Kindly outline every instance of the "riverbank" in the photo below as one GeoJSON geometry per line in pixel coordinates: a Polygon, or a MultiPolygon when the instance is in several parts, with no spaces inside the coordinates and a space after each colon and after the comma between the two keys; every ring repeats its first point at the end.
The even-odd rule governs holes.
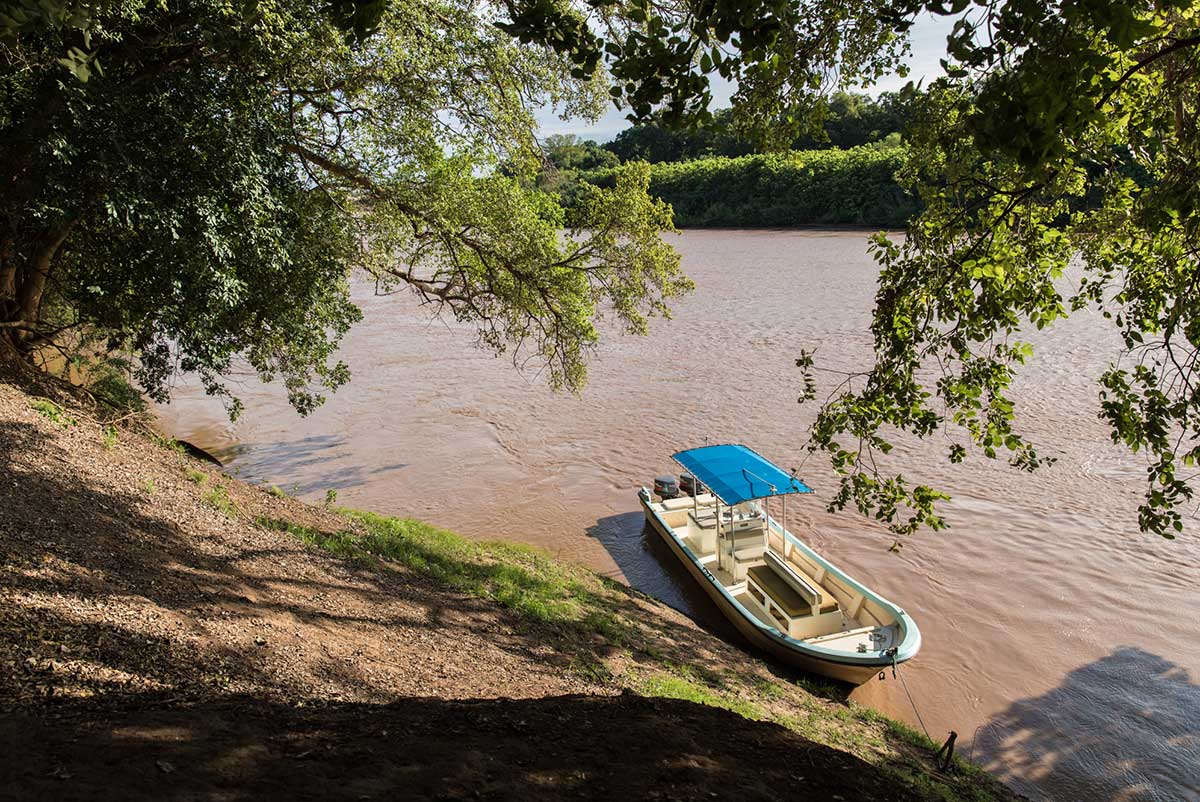
{"type": "MultiPolygon", "coordinates": [[[[681,228],[796,229],[815,226],[843,226],[900,229],[920,210],[920,201],[897,184],[895,176],[907,156],[903,146],[874,145],[845,149],[810,150],[736,157],[712,157],[680,162],[662,162],[651,164],[649,194],[673,206],[675,224],[681,228]]],[[[605,187],[613,185],[613,168],[586,172],[565,171],[556,177],[555,191],[568,209],[580,198],[579,182],[605,187]]]]}
{"type": "Polygon", "coordinates": [[[644,594],[533,549],[498,543],[473,543],[425,524],[305,504],[276,490],[248,485],[131,429],[109,426],[55,382],[24,377],[0,385],[0,450],[6,463],[0,498],[0,593],[6,614],[0,624],[0,702],[7,711],[0,732],[8,756],[0,783],[18,798],[370,797],[381,794],[426,798],[774,798],[812,793],[849,799],[1011,799],[1011,794],[987,775],[961,763],[949,776],[932,772],[928,744],[911,730],[844,700],[839,691],[754,659],[644,594]]]}

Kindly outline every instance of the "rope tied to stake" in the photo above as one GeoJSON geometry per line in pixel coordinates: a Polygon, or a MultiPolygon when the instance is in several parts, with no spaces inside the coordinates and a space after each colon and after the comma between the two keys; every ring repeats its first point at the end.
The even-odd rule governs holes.
{"type": "MultiPolygon", "coordinates": [[[[897,658],[898,648],[892,647],[883,653],[892,659],[892,674],[894,679],[898,678],[914,712],[923,732],[928,740],[935,743],[928,730],[912,695],[908,688],[903,676],[899,674],[897,658]]],[[[948,738],[935,755],[935,762],[940,771],[947,771],[952,764],[955,744],[957,737],[957,733],[951,729],[948,738]]],[[[880,672],[880,679],[884,679],[885,672],[880,672]]]]}

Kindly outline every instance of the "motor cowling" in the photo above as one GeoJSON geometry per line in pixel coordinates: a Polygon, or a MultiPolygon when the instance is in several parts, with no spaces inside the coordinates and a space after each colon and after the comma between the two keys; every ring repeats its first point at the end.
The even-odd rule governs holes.
{"type": "Polygon", "coordinates": [[[678,480],[673,476],[661,476],[654,479],[654,493],[664,500],[677,498],[680,494],[680,486],[678,480]]]}
{"type": "Polygon", "coordinates": [[[681,493],[691,496],[699,495],[705,492],[703,484],[697,481],[693,475],[687,472],[684,472],[679,475],[679,489],[681,493]]]}

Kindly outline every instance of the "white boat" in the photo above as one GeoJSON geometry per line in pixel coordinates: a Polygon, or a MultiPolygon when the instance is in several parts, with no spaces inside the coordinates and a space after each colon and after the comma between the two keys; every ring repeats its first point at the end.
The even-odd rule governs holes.
{"type": "Polygon", "coordinates": [[[805,484],[743,445],[714,445],[680,452],[672,456],[696,481],[695,495],[656,500],[645,486],[638,492],[648,521],[730,621],[755,646],[798,668],[856,685],[916,655],[922,643],[918,627],[905,611],[844,573],[785,528],[787,496],[813,492],[805,484]]]}

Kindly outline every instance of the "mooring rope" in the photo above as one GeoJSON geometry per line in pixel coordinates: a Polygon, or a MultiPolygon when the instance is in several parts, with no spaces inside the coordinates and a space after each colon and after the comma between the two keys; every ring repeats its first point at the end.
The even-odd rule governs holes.
{"type": "Polygon", "coordinates": [[[933,740],[929,733],[913,697],[909,691],[903,676],[899,674],[896,658],[897,649],[893,646],[891,655],[893,663],[893,677],[899,679],[922,729],[927,738],[932,742],[933,740]]]}
{"type": "Polygon", "coordinates": [[[908,689],[903,676],[896,673],[899,678],[906,694],[921,726],[927,738],[931,741],[933,740],[928,731],[924,723],[918,708],[911,694],[908,689]]]}
{"type": "Polygon", "coordinates": [[[975,748],[978,742],[978,732],[986,727],[992,733],[994,738],[998,741],[1002,741],[1002,735],[994,722],[986,722],[976,727],[972,737],[972,742],[968,761],[974,763],[974,754],[975,748]]]}

